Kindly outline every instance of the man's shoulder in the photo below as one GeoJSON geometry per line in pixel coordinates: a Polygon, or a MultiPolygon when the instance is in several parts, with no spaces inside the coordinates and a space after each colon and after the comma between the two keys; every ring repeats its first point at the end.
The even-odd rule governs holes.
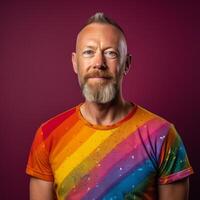
{"type": "Polygon", "coordinates": [[[150,134],[148,135],[151,136],[151,140],[152,138],[156,139],[154,141],[156,142],[158,138],[162,140],[162,138],[165,138],[166,136],[175,137],[177,134],[174,124],[167,119],[163,117],[159,114],[154,113],[156,112],[148,111],[150,110],[143,107],[139,106],[138,105],[139,119],[139,125],[138,127],[143,135],[144,136],[146,136],[146,134],[150,134]],[[146,131],[147,130],[149,131],[146,131]]]}
{"type": "Polygon", "coordinates": [[[138,110],[139,114],[140,112],[139,117],[143,118],[143,117],[148,119],[150,120],[151,118],[154,122],[155,121],[167,124],[174,124],[167,119],[161,115],[155,112],[150,109],[148,109],[140,105],[137,105],[138,110]]]}
{"type": "Polygon", "coordinates": [[[48,131],[48,133],[51,129],[52,130],[57,127],[65,121],[71,117],[76,114],[77,108],[79,106],[75,106],[62,112],[56,115],[55,115],[42,123],[41,126],[41,127],[43,130],[44,131],[48,131]]]}

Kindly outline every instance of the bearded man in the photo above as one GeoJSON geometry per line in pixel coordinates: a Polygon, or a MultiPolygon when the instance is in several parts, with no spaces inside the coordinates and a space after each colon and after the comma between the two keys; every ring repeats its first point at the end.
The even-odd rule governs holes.
{"type": "Polygon", "coordinates": [[[131,56],[127,51],[127,45],[124,32],[118,24],[101,13],[96,13],[79,32],[76,43],[76,51],[72,53],[72,58],[73,68],[78,77],[78,79],[85,101],[74,107],[56,116],[41,124],[37,131],[35,138],[32,145],[27,166],[26,173],[31,176],[30,181],[30,200],[50,200],[54,199],[63,200],[120,200],[125,199],[132,200],[183,200],[188,199],[189,181],[188,176],[193,173],[182,141],[173,124],[155,114],[132,102],[127,101],[123,98],[122,91],[122,83],[124,75],[128,72],[131,62],[131,56]]]}

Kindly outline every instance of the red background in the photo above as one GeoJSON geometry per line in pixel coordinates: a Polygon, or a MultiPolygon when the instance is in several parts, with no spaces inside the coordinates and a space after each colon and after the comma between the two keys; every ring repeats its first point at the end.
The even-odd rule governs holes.
{"type": "Polygon", "coordinates": [[[87,19],[97,11],[102,11],[117,21],[124,29],[127,35],[129,52],[133,55],[133,65],[124,82],[124,94],[126,98],[164,117],[175,124],[186,146],[191,163],[196,173],[191,178],[190,199],[196,199],[198,192],[199,179],[198,175],[199,171],[199,132],[200,92],[199,84],[200,62],[199,56],[200,48],[200,3],[192,1],[168,1],[164,2],[158,1],[130,1],[126,0],[114,1],[105,0],[101,1],[70,1],[40,1],[31,0],[27,1],[0,1],[0,21],[1,25],[0,34],[0,87],[1,91],[0,106],[1,112],[0,123],[0,179],[0,198],[4,200],[17,199],[24,200],[28,199],[28,178],[25,174],[25,169],[28,153],[37,127],[43,122],[53,116],[75,105],[83,100],[80,91],[76,77],[72,70],[71,53],[74,49],[75,45],[76,34],[87,19]]]}

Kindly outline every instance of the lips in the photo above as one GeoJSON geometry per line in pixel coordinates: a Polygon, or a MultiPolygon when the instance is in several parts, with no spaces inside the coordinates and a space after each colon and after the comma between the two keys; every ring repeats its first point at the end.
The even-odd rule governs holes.
{"type": "Polygon", "coordinates": [[[113,77],[109,74],[103,74],[97,73],[93,73],[91,74],[87,74],[85,77],[86,81],[88,79],[112,79],[113,77]]]}
{"type": "Polygon", "coordinates": [[[109,78],[105,77],[107,78],[103,77],[91,77],[86,80],[91,80],[97,82],[95,81],[100,82],[104,82],[111,79],[109,78]]]}

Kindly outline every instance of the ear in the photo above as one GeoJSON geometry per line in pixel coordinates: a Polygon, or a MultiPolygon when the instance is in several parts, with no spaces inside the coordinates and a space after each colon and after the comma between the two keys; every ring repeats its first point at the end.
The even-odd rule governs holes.
{"type": "Polygon", "coordinates": [[[132,59],[132,55],[131,54],[127,54],[126,59],[124,71],[124,75],[126,75],[129,71],[131,65],[132,59]]]}
{"type": "Polygon", "coordinates": [[[74,52],[72,52],[72,59],[73,69],[76,74],[78,73],[77,64],[76,53],[74,52]]]}

